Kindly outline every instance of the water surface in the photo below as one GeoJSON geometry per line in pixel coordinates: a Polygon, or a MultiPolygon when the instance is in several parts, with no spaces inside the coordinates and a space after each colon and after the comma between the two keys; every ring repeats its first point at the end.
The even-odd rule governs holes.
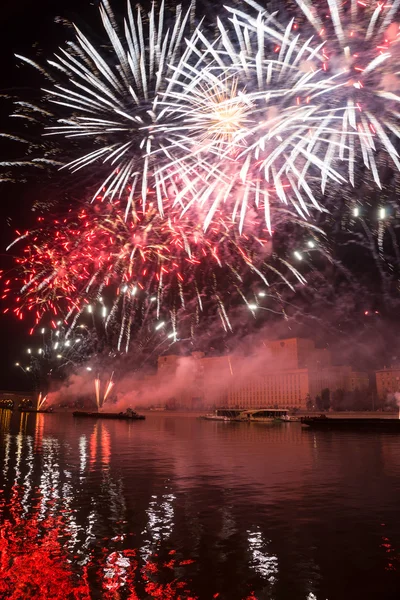
{"type": "Polygon", "coordinates": [[[141,599],[298,600],[399,600],[400,588],[400,436],[379,433],[311,432],[296,424],[271,425],[209,422],[189,416],[150,413],[144,422],[95,421],[73,418],[70,414],[25,415],[0,410],[0,471],[1,477],[0,598],[141,599]]]}

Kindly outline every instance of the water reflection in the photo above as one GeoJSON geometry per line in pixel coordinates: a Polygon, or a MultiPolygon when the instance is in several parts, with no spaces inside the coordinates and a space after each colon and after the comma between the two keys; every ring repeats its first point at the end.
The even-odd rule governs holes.
{"type": "Polygon", "coordinates": [[[0,415],[0,455],[2,479],[0,495],[1,524],[0,598],[132,598],[251,600],[344,600],[352,598],[397,600],[400,536],[397,506],[400,489],[400,443],[395,436],[358,436],[303,432],[299,426],[270,427],[199,422],[193,419],[157,415],[138,425],[121,422],[75,422],[69,415],[0,415]],[[364,574],[374,572],[373,581],[364,574]]]}

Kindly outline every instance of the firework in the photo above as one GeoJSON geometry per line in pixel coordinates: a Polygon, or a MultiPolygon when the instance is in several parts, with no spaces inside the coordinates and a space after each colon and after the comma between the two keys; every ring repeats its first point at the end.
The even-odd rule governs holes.
{"type": "MultiPolygon", "coordinates": [[[[154,177],[154,152],[167,146],[167,140],[157,133],[156,125],[162,124],[166,114],[162,105],[167,102],[174,85],[174,68],[179,69],[180,60],[189,60],[190,50],[184,41],[193,26],[194,5],[190,4],[186,12],[177,4],[174,16],[164,6],[164,2],[158,7],[155,3],[147,16],[140,6],[134,11],[129,2],[122,34],[107,1],[100,4],[100,12],[107,43],[100,50],[75,27],[76,39],[67,49],[63,49],[49,61],[49,70],[40,69],[52,82],[50,89],[46,89],[46,105],[56,105],[56,113],[41,109],[41,122],[47,124],[45,136],[61,136],[75,141],[74,153],[79,155],[63,165],[75,173],[81,169],[97,173],[98,191],[111,200],[125,193],[128,184],[131,191],[127,198],[127,211],[135,198],[145,204],[149,189],[158,189],[158,203],[161,211],[166,190],[165,180],[160,184],[154,177]],[[55,117],[58,122],[52,126],[55,117]]],[[[18,106],[18,114],[29,115],[38,108],[26,103],[18,106]]],[[[19,56],[25,62],[32,64],[32,60],[19,56]]]]}
{"type": "MultiPolygon", "coordinates": [[[[204,229],[210,227],[216,211],[222,210],[238,224],[240,232],[244,231],[246,212],[254,209],[261,213],[271,234],[271,204],[277,201],[292,205],[301,219],[309,218],[313,208],[321,209],[314,189],[324,190],[328,180],[342,181],[332,164],[330,146],[326,146],[322,133],[324,126],[309,98],[321,91],[321,82],[313,68],[318,53],[309,40],[300,46],[292,41],[290,28],[284,29],[269,17],[246,21],[239,11],[233,11],[233,33],[229,34],[222,22],[218,21],[218,39],[213,39],[199,27],[193,28],[193,6],[184,14],[179,6],[172,22],[162,3],[159,9],[154,4],[146,22],[140,8],[135,16],[129,4],[123,36],[107,3],[103,3],[100,11],[109,46],[108,51],[100,51],[77,29],[76,43],[51,60],[53,86],[46,90],[48,100],[61,111],[57,124],[47,127],[47,134],[75,140],[74,153],[79,155],[68,162],[67,167],[74,171],[96,172],[99,183],[96,193],[111,201],[118,197],[126,199],[126,217],[134,201],[145,205],[150,192],[156,193],[158,211],[162,214],[168,203],[180,208],[183,214],[196,203],[201,207],[204,229]]],[[[51,122],[55,116],[42,110],[40,119],[51,122]]],[[[32,105],[17,105],[26,114],[33,111],[32,105]]]]}
{"type": "Polygon", "coordinates": [[[37,410],[40,410],[43,406],[47,400],[47,394],[43,395],[42,392],[40,392],[38,398],[37,410]]]}
{"type": "MultiPolygon", "coordinates": [[[[314,50],[308,62],[320,89],[310,93],[310,103],[315,106],[323,124],[324,136],[328,143],[327,156],[330,162],[338,161],[348,165],[348,176],[351,183],[355,183],[356,166],[359,161],[372,172],[375,183],[381,188],[381,181],[377,156],[381,151],[390,158],[396,168],[400,170],[399,156],[396,147],[396,138],[400,137],[398,122],[399,84],[398,62],[400,55],[400,36],[398,20],[400,9],[400,2],[396,0],[390,3],[378,2],[374,0],[342,2],[331,0],[316,3],[309,0],[295,0],[299,10],[294,15],[294,22],[289,24],[287,37],[298,52],[300,48],[298,30],[305,39],[310,33],[316,39],[310,41],[314,50]]],[[[247,2],[263,14],[263,7],[253,2],[247,2]]],[[[250,18],[254,29],[256,19],[250,18]]],[[[264,31],[262,35],[270,35],[264,31]]]]}
{"type": "Polygon", "coordinates": [[[112,373],[110,378],[106,386],[103,399],[103,406],[106,401],[109,394],[114,386],[113,377],[114,373],[112,373]]]}
{"type": "Polygon", "coordinates": [[[312,45],[312,39],[302,42],[293,36],[290,25],[285,29],[269,25],[270,16],[246,20],[239,11],[230,9],[232,26],[229,32],[222,21],[218,22],[219,42],[209,39],[199,28],[196,32],[196,49],[200,58],[195,68],[187,61],[180,64],[175,87],[163,109],[170,116],[166,124],[160,124],[160,129],[171,142],[168,149],[173,159],[168,163],[161,161],[160,171],[168,181],[174,175],[179,182],[176,200],[186,206],[196,202],[207,209],[205,228],[209,225],[215,210],[222,207],[234,215],[240,214],[239,227],[243,231],[246,212],[254,208],[263,215],[271,232],[271,203],[279,201],[293,206],[301,218],[310,218],[312,207],[322,210],[323,206],[317,197],[324,193],[327,181],[345,181],[334,167],[329,141],[325,139],[328,120],[319,111],[319,105],[313,101],[325,88],[314,65],[322,49],[312,45]]]}
{"type": "Polygon", "coordinates": [[[98,409],[99,410],[101,406],[100,403],[100,382],[99,375],[95,380],[94,385],[95,383],[95,390],[96,402],[98,409]]]}
{"type": "MultiPolygon", "coordinates": [[[[46,222],[40,217],[40,228],[20,235],[19,242],[25,246],[17,260],[17,278],[5,280],[4,297],[17,290],[17,302],[13,310],[19,318],[32,314],[36,326],[45,318],[52,319],[55,325],[59,318],[67,330],[67,340],[78,326],[78,319],[88,313],[94,318],[100,304],[102,326],[111,338],[113,331],[118,330],[116,345],[119,350],[123,344],[128,349],[132,330],[137,332],[142,324],[152,322],[153,331],[162,333],[163,326],[168,322],[168,335],[172,341],[178,340],[177,324],[178,314],[184,315],[197,324],[203,311],[215,306],[225,328],[231,328],[227,307],[235,296],[246,302],[246,281],[254,277],[264,286],[280,282],[293,288],[296,282],[303,284],[306,279],[292,263],[290,256],[272,254],[272,239],[264,225],[248,214],[246,223],[252,234],[238,234],[234,221],[228,222],[222,212],[218,212],[206,233],[202,226],[203,218],[192,208],[182,217],[179,210],[168,205],[168,218],[161,216],[156,207],[156,201],[149,201],[145,212],[137,211],[133,220],[125,221],[123,207],[98,200],[95,204],[86,205],[77,212],[72,210],[64,219],[46,222]]],[[[276,207],[275,222],[304,225],[289,211],[276,207]]],[[[318,230],[309,224],[306,229],[307,235],[318,236],[318,230]]]]}

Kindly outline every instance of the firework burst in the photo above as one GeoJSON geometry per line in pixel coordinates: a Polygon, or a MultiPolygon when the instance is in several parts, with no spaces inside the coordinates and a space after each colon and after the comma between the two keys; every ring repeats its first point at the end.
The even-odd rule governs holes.
{"type": "MultiPolygon", "coordinates": [[[[298,53],[302,49],[298,30],[304,38],[309,34],[314,37],[309,42],[314,50],[308,62],[320,89],[310,93],[310,103],[314,104],[323,127],[321,135],[328,141],[326,157],[330,164],[343,163],[348,166],[348,178],[354,186],[357,162],[371,170],[375,183],[381,188],[381,181],[377,156],[381,153],[389,157],[396,168],[400,171],[400,162],[396,144],[400,134],[398,123],[398,113],[400,82],[398,67],[400,55],[400,33],[399,28],[400,2],[396,0],[390,3],[378,2],[374,0],[340,2],[336,0],[326,0],[318,3],[307,0],[296,0],[298,9],[288,27],[286,37],[298,53]]],[[[258,23],[265,9],[253,2],[247,2],[259,11],[258,23]]],[[[255,30],[257,19],[248,17],[255,30]]],[[[265,29],[260,34],[269,37],[269,33],[265,29]]]]}
{"type": "MultiPolygon", "coordinates": [[[[4,298],[17,289],[17,302],[13,312],[20,318],[31,314],[37,326],[45,318],[60,319],[72,330],[76,327],[80,315],[93,313],[93,308],[100,303],[105,329],[118,327],[117,348],[128,348],[131,334],[150,319],[156,328],[168,322],[171,329],[171,339],[178,339],[178,318],[188,317],[194,324],[199,324],[202,311],[214,306],[226,330],[231,328],[227,307],[233,295],[248,304],[245,282],[251,274],[263,287],[280,282],[293,288],[296,282],[304,284],[305,278],[292,263],[291,257],[273,254],[271,237],[264,225],[248,212],[246,226],[253,234],[239,234],[235,223],[226,221],[222,212],[217,213],[207,232],[202,228],[203,217],[192,209],[182,217],[179,210],[167,205],[169,218],[160,216],[154,200],[148,201],[146,211],[137,211],[132,219],[125,221],[123,207],[99,199],[93,204],[86,205],[77,212],[72,211],[63,219],[46,222],[40,217],[40,229],[20,235],[17,241],[25,244],[21,254],[17,259],[17,278],[5,280],[4,298]]],[[[275,222],[304,225],[289,210],[277,210],[275,222]]],[[[320,233],[310,225],[306,228],[308,237],[320,233]]]]}
{"type": "Polygon", "coordinates": [[[174,86],[174,70],[182,60],[189,60],[190,49],[186,46],[184,36],[189,35],[193,24],[194,4],[185,12],[177,4],[174,17],[164,6],[164,1],[158,8],[155,3],[147,16],[140,6],[135,13],[129,1],[122,34],[108,2],[104,1],[99,8],[108,46],[100,50],[76,27],[76,40],[48,61],[49,69],[43,69],[27,57],[17,57],[36,67],[54,84],[45,91],[47,104],[59,107],[56,125],[49,125],[55,118],[54,113],[26,103],[17,109],[26,117],[41,110],[41,122],[47,123],[45,136],[60,136],[75,140],[74,152],[80,155],[63,166],[74,172],[99,168],[105,177],[100,180],[97,192],[110,199],[121,196],[129,184],[131,192],[127,199],[127,211],[131,206],[134,197],[145,204],[149,188],[159,190],[158,200],[159,210],[163,210],[162,198],[165,193],[165,184],[154,179],[154,153],[156,149],[162,152],[166,141],[156,133],[155,126],[163,121],[165,111],[160,107],[166,102],[174,86]]]}
{"type": "Polygon", "coordinates": [[[301,44],[297,36],[293,39],[290,25],[283,31],[269,24],[270,17],[245,20],[239,11],[230,8],[232,27],[229,32],[222,22],[218,22],[219,36],[216,42],[209,38],[198,28],[194,42],[201,58],[195,69],[189,62],[181,62],[175,88],[164,109],[169,115],[168,123],[160,125],[162,131],[171,141],[169,151],[174,158],[169,164],[161,163],[160,171],[179,177],[181,187],[176,200],[188,205],[197,202],[208,209],[207,227],[215,211],[222,206],[229,207],[233,214],[240,213],[239,226],[242,232],[247,209],[254,207],[265,215],[267,226],[271,231],[270,204],[274,200],[293,205],[301,218],[309,218],[310,206],[322,210],[316,191],[324,192],[327,181],[344,181],[333,165],[330,146],[326,139],[326,120],[318,113],[319,107],[312,99],[324,89],[313,65],[323,46],[315,48],[309,39],[301,44]],[[185,148],[184,158],[175,149],[185,148]]]}

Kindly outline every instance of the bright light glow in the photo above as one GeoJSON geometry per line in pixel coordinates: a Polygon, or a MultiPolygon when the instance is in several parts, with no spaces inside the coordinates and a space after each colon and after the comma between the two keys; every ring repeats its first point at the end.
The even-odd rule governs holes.
{"type": "Polygon", "coordinates": [[[42,328],[41,330],[41,334],[44,334],[45,332],[45,328],[42,328]]]}
{"type": "Polygon", "coordinates": [[[89,313],[92,313],[93,311],[93,309],[91,305],[90,306],[89,304],[87,308],[89,313]]]}
{"type": "Polygon", "coordinates": [[[62,355],[58,354],[57,357],[59,359],[63,358],[62,357],[62,355]]]}
{"type": "Polygon", "coordinates": [[[307,244],[310,248],[314,248],[315,246],[314,242],[310,240],[307,242],[307,244]]]}
{"type": "Polygon", "coordinates": [[[16,364],[15,362],[15,366],[18,367],[20,366],[20,363],[17,362],[16,364]]]}
{"type": "Polygon", "coordinates": [[[107,316],[107,309],[104,305],[102,309],[102,316],[105,317],[107,316]]]}
{"type": "Polygon", "coordinates": [[[54,350],[57,350],[58,346],[59,346],[59,342],[56,342],[53,347],[54,350]]]}
{"type": "Polygon", "coordinates": [[[156,297],[154,296],[153,295],[150,299],[151,303],[152,302],[156,301],[156,297]]]}
{"type": "Polygon", "coordinates": [[[253,303],[252,304],[248,304],[248,308],[253,311],[258,309],[258,305],[253,303]]]}
{"type": "Polygon", "coordinates": [[[354,217],[358,217],[360,215],[360,211],[358,207],[355,207],[353,210],[353,215],[354,217]]]}
{"type": "Polygon", "coordinates": [[[87,368],[86,366],[86,370],[88,371],[92,371],[92,368],[88,366],[87,368]]]}
{"type": "Polygon", "coordinates": [[[28,354],[31,354],[31,350],[29,347],[27,350],[28,354]]]}
{"type": "Polygon", "coordinates": [[[68,347],[70,346],[70,342],[68,339],[65,343],[65,346],[68,347]]]}
{"type": "Polygon", "coordinates": [[[43,351],[41,347],[38,351],[39,354],[42,354],[43,351]]]}
{"type": "Polygon", "coordinates": [[[294,253],[294,257],[298,260],[302,260],[302,254],[301,256],[300,252],[296,251],[294,253]]]}
{"type": "Polygon", "coordinates": [[[155,328],[157,330],[161,329],[163,326],[164,328],[165,322],[161,321],[163,322],[158,323],[155,328]]]}
{"type": "Polygon", "coordinates": [[[262,291],[258,293],[258,296],[261,297],[265,297],[267,294],[264,292],[262,291]]]}
{"type": "Polygon", "coordinates": [[[380,219],[384,219],[386,216],[386,209],[383,207],[382,206],[379,210],[379,217],[380,219]]]}

